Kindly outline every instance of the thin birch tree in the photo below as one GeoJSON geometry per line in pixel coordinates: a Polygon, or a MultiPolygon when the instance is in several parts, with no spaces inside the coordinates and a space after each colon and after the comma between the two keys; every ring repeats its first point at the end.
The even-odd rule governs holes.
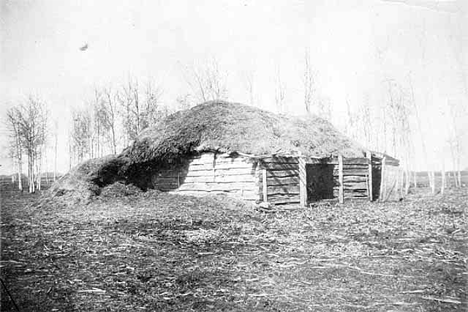
{"type": "Polygon", "coordinates": [[[27,156],[28,191],[33,194],[36,190],[36,185],[40,191],[40,184],[39,180],[41,175],[41,157],[43,156],[42,151],[46,142],[47,137],[48,119],[47,120],[48,113],[45,103],[30,95],[25,102],[16,107],[13,107],[9,112],[9,116],[13,118],[12,123],[15,124],[17,134],[20,140],[22,152],[25,152],[27,156]]]}
{"type": "Polygon", "coordinates": [[[11,144],[10,142],[11,155],[16,166],[18,178],[18,188],[21,192],[23,190],[22,179],[22,167],[23,161],[22,157],[23,153],[22,140],[20,133],[19,116],[18,117],[19,111],[14,108],[7,111],[7,126],[10,131],[11,144]]]}
{"type": "Polygon", "coordinates": [[[228,100],[227,74],[220,69],[219,63],[216,58],[213,58],[202,67],[198,67],[193,66],[186,76],[186,80],[193,92],[195,99],[200,102],[203,102],[219,100],[228,100]]]}

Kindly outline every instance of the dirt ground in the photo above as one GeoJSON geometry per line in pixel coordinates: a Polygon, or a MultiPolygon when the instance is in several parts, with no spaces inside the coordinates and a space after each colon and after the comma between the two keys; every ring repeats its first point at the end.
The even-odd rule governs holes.
{"type": "Polygon", "coordinates": [[[1,311],[354,311],[467,311],[467,232],[468,192],[467,188],[448,191],[446,195],[428,196],[423,191],[397,203],[349,202],[343,205],[331,203],[318,204],[306,209],[284,209],[271,213],[257,211],[250,206],[225,198],[204,198],[186,197],[157,192],[104,192],[96,200],[72,204],[47,202],[31,205],[38,195],[2,194],[1,211],[1,277],[5,285],[1,285],[1,311]]]}

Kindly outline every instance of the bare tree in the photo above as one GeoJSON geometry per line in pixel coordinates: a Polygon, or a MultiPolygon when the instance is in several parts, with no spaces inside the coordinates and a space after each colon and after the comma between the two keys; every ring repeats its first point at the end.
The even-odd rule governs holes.
{"type": "Polygon", "coordinates": [[[78,162],[82,162],[83,160],[91,157],[92,133],[91,115],[87,109],[83,109],[79,110],[77,109],[72,112],[73,123],[71,133],[72,144],[72,148],[74,159],[78,162]]]}
{"type": "Polygon", "coordinates": [[[102,122],[103,128],[107,137],[107,141],[109,142],[112,154],[117,154],[117,125],[118,111],[116,95],[110,87],[102,89],[103,98],[100,104],[100,122],[102,122]]]}
{"type": "Polygon", "coordinates": [[[461,187],[461,166],[462,144],[464,137],[465,133],[459,126],[463,120],[467,117],[461,105],[456,105],[456,102],[448,101],[448,105],[450,118],[449,127],[449,135],[448,144],[451,152],[452,160],[454,166],[456,178],[455,183],[456,187],[461,187]],[[461,120],[457,119],[461,117],[461,120]]]}
{"type": "Polygon", "coordinates": [[[355,114],[353,110],[351,108],[351,103],[349,98],[347,95],[346,99],[347,117],[345,128],[345,132],[352,138],[356,140],[359,140],[359,136],[358,131],[357,132],[359,122],[358,117],[359,119],[359,114],[355,114]]]}
{"type": "Polygon", "coordinates": [[[92,158],[97,157],[103,156],[104,152],[104,143],[106,134],[105,123],[106,116],[105,111],[103,108],[103,96],[102,91],[95,87],[92,100],[89,104],[90,109],[92,113],[92,124],[93,128],[92,131],[91,156],[92,158]]]}
{"type": "Polygon", "coordinates": [[[120,109],[119,112],[123,121],[124,136],[126,139],[125,145],[130,141],[134,140],[141,131],[158,121],[160,117],[166,115],[166,109],[160,103],[160,98],[163,92],[160,86],[149,80],[146,84],[144,90],[142,90],[137,79],[129,79],[126,85],[121,88],[120,92],[117,92],[117,99],[120,105],[120,109]]]}
{"type": "Polygon", "coordinates": [[[213,57],[211,61],[207,62],[205,66],[198,68],[193,67],[191,71],[186,79],[194,94],[194,96],[198,101],[203,102],[218,100],[228,100],[227,79],[227,75],[220,70],[218,61],[213,57]]]}
{"type": "Polygon", "coordinates": [[[17,168],[18,180],[18,189],[22,191],[23,190],[22,179],[22,166],[23,162],[22,158],[23,152],[22,143],[22,139],[20,133],[19,124],[19,120],[20,116],[18,116],[19,112],[17,109],[9,109],[7,112],[7,126],[10,130],[11,142],[11,155],[17,168]]]}
{"type": "Polygon", "coordinates": [[[331,120],[332,113],[331,106],[332,104],[330,98],[327,96],[322,95],[318,95],[317,98],[316,102],[317,110],[317,115],[324,119],[329,120],[331,120]]]}
{"type": "Polygon", "coordinates": [[[18,137],[20,138],[22,151],[26,151],[28,167],[28,184],[29,192],[32,193],[36,191],[36,184],[40,190],[40,183],[38,180],[40,177],[42,151],[46,142],[47,134],[47,110],[45,104],[33,96],[29,96],[26,102],[16,107],[12,108],[9,112],[9,116],[14,119],[10,122],[15,124],[18,137]]]}
{"type": "Polygon", "coordinates": [[[275,80],[275,104],[278,111],[279,113],[284,112],[285,100],[285,91],[286,87],[283,81],[282,80],[281,74],[279,66],[278,66],[276,71],[275,80]]]}
{"type": "Polygon", "coordinates": [[[370,99],[368,94],[364,94],[364,100],[361,106],[360,106],[361,126],[362,136],[367,147],[370,148],[374,148],[374,137],[373,124],[374,124],[371,111],[370,99]]]}
{"type": "Polygon", "coordinates": [[[385,108],[390,130],[390,138],[393,155],[399,157],[402,161],[404,165],[405,179],[405,192],[409,193],[410,177],[410,162],[412,150],[413,150],[410,138],[411,136],[411,132],[409,120],[410,116],[410,101],[406,93],[401,84],[392,79],[386,79],[387,93],[388,98],[385,108]]]}
{"type": "Polygon", "coordinates": [[[304,96],[304,102],[307,113],[310,113],[313,99],[314,91],[314,80],[312,68],[311,63],[309,50],[307,49],[305,53],[305,64],[303,76],[304,96]]]}
{"type": "Polygon", "coordinates": [[[127,83],[121,87],[120,92],[117,92],[117,99],[120,105],[120,114],[122,115],[124,132],[124,138],[126,139],[125,146],[127,142],[133,140],[141,130],[141,115],[142,107],[140,98],[139,85],[138,80],[134,79],[129,79],[127,83]]]}
{"type": "Polygon", "coordinates": [[[181,110],[185,110],[191,108],[195,102],[192,95],[188,93],[177,97],[176,101],[178,106],[177,108],[181,110]]]}
{"type": "Polygon", "coordinates": [[[244,75],[244,82],[249,98],[249,102],[252,106],[256,104],[255,93],[254,82],[255,76],[255,72],[252,70],[248,70],[250,71],[246,71],[244,75]]]}
{"type": "MultiPolygon", "coordinates": [[[[408,82],[410,94],[410,102],[412,106],[416,120],[419,135],[422,149],[424,162],[426,167],[428,167],[427,151],[425,138],[422,129],[422,123],[419,112],[419,108],[416,102],[414,93],[414,89],[411,76],[411,72],[408,75],[408,82]]],[[[428,170],[428,175],[429,183],[433,193],[435,193],[435,176],[431,170],[428,170]]],[[[416,187],[416,182],[415,185],[416,187]]]]}
{"type": "Polygon", "coordinates": [[[141,130],[142,130],[155,124],[160,118],[165,117],[169,114],[169,110],[166,106],[161,104],[161,98],[164,92],[160,84],[158,84],[148,79],[144,91],[144,105],[142,115],[142,121],[141,130]]]}

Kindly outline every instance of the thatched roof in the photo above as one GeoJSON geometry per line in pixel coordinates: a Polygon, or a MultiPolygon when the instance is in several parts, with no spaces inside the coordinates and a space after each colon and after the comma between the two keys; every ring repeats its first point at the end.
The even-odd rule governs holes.
{"type": "Polygon", "coordinates": [[[70,170],[70,171],[55,182],[48,191],[49,195],[53,196],[61,196],[67,193],[79,193],[81,197],[86,198],[94,195],[98,195],[100,191],[100,187],[106,185],[113,183],[120,180],[125,180],[118,173],[121,167],[125,165],[122,159],[114,155],[109,155],[104,157],[87,160],[79,164],[70,170]]]}
{"type": "Polygon", "coordinates": [[[129,164],[135,164],[148,162],[165,163],[171,163],[184,156],[199,152],[213,151],[225,153],[238,152],[254,155],[301,155],[315,157],[327,157],[341,154],[347,157],[362,157],[365,153],[365,149],[336,130],[328,121],[315,116],[295,117],[280,115],[242,104],[215,101],[201,104],[190,109],[173,114],[143,132],[130,147],[124,150],[121,156],[129,160],[129,164]]]}

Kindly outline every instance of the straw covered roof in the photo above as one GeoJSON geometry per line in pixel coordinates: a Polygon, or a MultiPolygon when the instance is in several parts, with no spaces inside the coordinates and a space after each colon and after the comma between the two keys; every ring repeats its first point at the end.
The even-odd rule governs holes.
{"type": "Polygon", "coordinates": [[[120,157],[126,157],[129,165],[141,163],[154,162],[161,164],[177,162],[177,160],[191,154],[208,151],[226,153],[238,152],[253,155],[301,155],[313,157],[327,157],[341,154],[347,157],[361,157],[366,153],[364,148],[341,133],[329,122],[321,118],[314,116],[295,117],[275,114],[264,110],[242,104],[217,101],[213,101],[198,105],[188,110],[176,112],[141,133],[134,143],[124,150],[120,157]]]}

